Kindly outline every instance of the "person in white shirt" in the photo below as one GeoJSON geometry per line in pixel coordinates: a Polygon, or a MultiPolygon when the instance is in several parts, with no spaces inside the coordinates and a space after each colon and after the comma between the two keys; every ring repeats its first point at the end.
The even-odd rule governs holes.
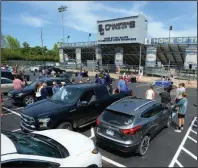
{"type": "Polygon", "coordinates": [[[36,86],[35,97],[36,97],[36,101],[42,100],[41,91],[42,87],[43,87],[42,83],[38,83],[36,86]]]}
{"type": "Polygon", "coordinates": [[[150,100],[154,100],[155,98],[155,94],[152,84],[149,89],[146,91],[145,98],[150,100]]]}
{"type": "Polygon", "coordinates": [[[180,83],[177,88],[176,90],[176,94],[175,101],[177,103],[183,98],[182,96],[182,92],[183,94],[186,90],[184,86],[186,85],[184,83],[180,83]]]}

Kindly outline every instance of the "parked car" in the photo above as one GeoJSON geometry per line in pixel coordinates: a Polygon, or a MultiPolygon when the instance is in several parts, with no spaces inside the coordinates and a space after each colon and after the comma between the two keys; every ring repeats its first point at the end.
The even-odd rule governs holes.
{"type": "Polygon", "coordinates": [[[66,73],[66,71],[56,67],[52,67],[48,68],[48,69],[51,74],[51,71],[55,71],[57,75],[58,73],[63,74],[65,71],[66,73]]]}
{"type": "Polygon", "coordinates": [[[42,65],[40,66],[39,67],[39,72],[42,72],[42,69],[46,69],[54,67],[50,65],[42,65]]]}
{"type": "Polygon", "coordinates": [[[9,99],[10,99],[16,103],[23,103],[24,105],[28,105],[34,103],[35,101],[35,92],[36,84],[42,81],[47,83],[47,87],[46,88],[48,92],[49,97],[50,96],[52,95],[52,91],[53,81],[56,81],[61,87],[61,83],[63,80],[66,84],[71,84],[71,83],[68,79],[60,78],[47,78],[43,79],[40,79],[33,82],[30,85],[26,86],[21,90],[12,90],[8,92],[8,95],[9,99]]]}
{"type": "Polygon", "coordinates": [[[13,80],[14,78],[14,77],[10,71],[8,70],[2,70],[1,68],[1,77],[7,78],[13,80]]]}
{"type": "Polygon", "coordinates": [[[13,81],[12,80],[7,78],[1,77],[1,93],[5,94],[6,93],[10,90],[13,89],[13,81]]]}
{"type": "Polygon", "coordinates": [[[102,167],[102,157],[95,146],[92,140],[85,136],[79,133],[74,132],[67,130],[62,130],[50,130],[35,132],[29,134],[19,133],[14,132],[2,131],[1,136],[1,168],[14,167],[19,167],[23,168],[34,167],[36,168],[41,167],[48,168],[71,167],[102,167]]]}
{"type": "Polygon", "coordinates": [[[105,85],[97,84],[83,83],[85,84],[75,84],[66,86],[60,90],[49,99],[43,100],[30,105],[24,108],[23,114],[21,116],[21,127],[22,131],[26,132],[30,132],[35,130],[52,129],[56,128],[67,129],[71,130],[77,128],[81,128],[91,124],[95,122],[96,118],[102,113],[105,108],[114,102],[122,98],[130,95],[132,91],[125,93],[110,95],[105,85]]]}
{"type": "Polygon", "coordinates": [[[117,150],[124,152],[134,152],[142,156],[146,153],[149,147],[150,141],[161,129],[165,127],[169,127],[171,123],[171,110],[162,104],[155,101],[145,99],[130,97],[126,98],[116,102],[105,109],[104,111],[96,121],[97,125],[96,132],[96,140],[97,144],[110,147],[117,150]]]}
{"type": "Polygon", "coordinates": [[[39,71],[39,66],[32,66],[28,69],[32,72],[39,71]]]}

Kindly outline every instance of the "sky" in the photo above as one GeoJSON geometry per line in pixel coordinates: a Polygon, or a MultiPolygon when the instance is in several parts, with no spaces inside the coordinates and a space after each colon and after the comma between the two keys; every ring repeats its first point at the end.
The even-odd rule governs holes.
{"type": "Polygon", "coordinates": [[[97,25],[96,26],[97,20],[103,20],[131,16],[136,15],[142,12],[148,20],[148,37],[168,37],[168,30],[170,25],[174,27],[171,33],[171,37],[180,37],[197,36],[197,1],[168,1],[170,2],[162,1],[134,1],[136,2],[128,1],[53,1],[4,1],[1,3],[2,11],[2,28],[1,30],[3,35],[9,35],[13,36],[19,40],[21,44],[25,41],[29,43],[31,47],[41,45],[41,28],[42,28],[44,44],[50,50],[56,42],[61,41],[62,37],[62,22],[61,13],[59,13],[57,9],[62,5],[66,5],[68,8],[66,12],[64,12],[64,23],[65,39],[70,36],[68,42],[84,42],[88,41],[88,34],[92,34],[89,41],[96,41],[97,25]]]}

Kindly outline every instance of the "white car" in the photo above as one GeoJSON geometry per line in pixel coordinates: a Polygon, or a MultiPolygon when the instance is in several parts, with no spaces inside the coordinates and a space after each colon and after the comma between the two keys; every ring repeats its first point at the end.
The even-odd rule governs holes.
{"type": "Polygon", "coordinates": [[[1,77],[1,93],[6,93],[10,90],[13,89],[13,81],[12,80],[7,78],[1,77]]]}
{"type": "Polygon", "coordinates": [[[102,157],[95,146],[92,140],[81,134],[71,131],[63,129],[56,129],[52,130],[38,131],[28,134],[14,132],[2,131],[1,134],[1,166],[4,167],[44,167],[48,168],[71,167],[102,167],[102,157]]]}
{"type": "Polygon", "coordinates": [[[39,71],[39,66],[33,66],[28,69],[32,72],[37,71],[39,71]]]}

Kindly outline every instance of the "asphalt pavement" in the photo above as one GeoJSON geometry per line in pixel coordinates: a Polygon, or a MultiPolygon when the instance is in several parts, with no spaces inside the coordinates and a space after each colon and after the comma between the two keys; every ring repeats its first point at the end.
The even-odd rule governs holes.
{"type": "MultiPolygon", "coordinates": [[[[170,128],[161,130],[152,141],[147,152],[145,156],[141,157],[131,154],[124,154],[114,150],[105,148],[99,147],[99,151],[100,151],[103,157],[103,166],[106,167],[158,167],[156,166],[163,167],[196,167],[197,165],[197,119],[194,117],[197,117],[197,93],[196,89],[191,88],[187,88],[188,98],[189,102],[188,105],[188,109],[185,120],[184,130],[180,133],[173,132],[176,124],[172,124],[170,128]]],[[[2,129],[5,130],[16,131],[20,131],[20,115],[23,111],[23,107],[12,104],[13,103],[5,98],[3,112],[4,114],[1,119],[2,123],[2,129]]],[[[129,83],[129,89],[132,89],[134,93],[137,97],[144,97],[144,95],[149,86],[149,83],[129,83]]],[[[76,131],[90,138],[95,142],[95,124],[76,131]]],[[[163,87],[154,87],[157,94],[156,100],[160,100],[158,94],[163,91],[163,87]]],[[[37,79],[31,73],[31,80],[37,79]]],[[[172,98],[176,94],[172,91],[172,98]]],[[[116,83],[112,84],[115,88],[116,83]]]]}

